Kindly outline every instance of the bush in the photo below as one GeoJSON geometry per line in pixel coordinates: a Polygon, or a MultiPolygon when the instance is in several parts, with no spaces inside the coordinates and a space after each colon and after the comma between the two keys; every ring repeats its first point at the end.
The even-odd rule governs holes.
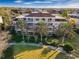
{"type": "Polygon", "coordinates": [[[74,29],[74,30],[78,35],[79,33],[79,29],[74,29]]]}
{"type": "Polygon", "coordinates": [[[44,51],[43,49],[42,54],[46,54],[52,50],[48,48],[44,48],[44,51]]]}
{"type": "Polygon", "coordinates": [[[19,42],[23,41],[21,33],[16,33],[18,34],[12,35],[11,39],[13,39],[11,40],[15,42],[19,42]]]}
{"type": "Polygon", "coordinates": [[[73,52],[73,50],[72,46],[71,46],[67,44],[63,46],[63,50],[64,50],[68,53],[70,53],[72,50],[73,52]]]}
{"type": "Polygon", "coordinates": [[[55,39],[51,40],[50,42],[46,42],[50,45],[55,46],[57,47],[59,44],[59,40],[55,39]]]}
{"type": "Polygon", "coordinates": [[[51,45],[57,47],[58,45],[58,43],[54,42],[49,45],[51,45]]]}
{"type": "Polygon", "coordinates": [[[35,43],[35,39],[32,35],[29,39],[30,42],[35,43]]]}

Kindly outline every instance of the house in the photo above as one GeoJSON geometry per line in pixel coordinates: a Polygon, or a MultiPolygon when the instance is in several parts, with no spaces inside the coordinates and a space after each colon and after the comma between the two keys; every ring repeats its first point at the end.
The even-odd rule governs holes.
{"type": "Polygon", "coordinates": [[[77,21],[76,25],[79,26],[79,14],[75,13],[73,14],[68,14],[70,17],[76,19],[76,23],[77,21]]]}
{"type": "Polygon", "coordinates": [[[3,22],[2,16],[0,16],[0,24],[4,23],[3,22]]]}
{"type": "MultiPolygon", "coordinates": [[[[63,17],[56,15],[51,14],[46,12],[45,13],[43,12],[34,12],[32,13],[23,15],[16,17],[17,20],[13,22],[15,23],[14,24],[16,24],[17,21],[18,20],[22,20],[26,22],[27,22],[28,28],[28,33],[34,34],[33,33],[33,28],[36,27],[34,26],[38,24],[38,22],[43,21],[46,23],[48,30],[48,34],[50,35],[54,32],[53,29],[57,29],[58,25],[62,23],[67,23],[67,20],[63,17]]],[[[15,30],[19,31],[21,29],[18,29],[16,25],[15,25],[16,27],[17,29],[15,30]]]]}

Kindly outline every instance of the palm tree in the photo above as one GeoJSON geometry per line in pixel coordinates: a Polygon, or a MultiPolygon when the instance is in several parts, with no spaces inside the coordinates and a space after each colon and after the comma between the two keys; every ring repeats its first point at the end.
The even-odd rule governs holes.
{"type": "Polygon", "coordinates": [[[68,14],[68,11],[67,10],[63,10],[65,11],[60,14],[60,15],[66,18],[67,19],[69,19],[70,18],[68,14]]]}
{"type": "Polygon", "coordinates": [[[22,36],[23,42],[25,38],[24,37],[26,33],[26,22],[22,19],[18,19],[18,25],[21,31],[23,38],[22,36]]]}
{"type": "Polygon", "coordinates": [[[43,38],[41,38],[45,35],[47,35],[47,27],[45,23],[43,22],[45,21],[40,21],[38,24],[38,30],[37,28],[39,35],[40,33],[41,41],[42,43],[43,38]]]}
{"type": "Polygon", "coordinates": [[[66,37],[66,35],[68,39],[72,39],[75,38],[75,34],[74,36],[75,32],[71,29],[70,31],[70,24],[68,23],[63,23],[62,25],[61,23],[58,29],[56,34],[61,36],[62,38],[62,43],[64,46],[64,42],[66,37]]]}
{"type": "Polygon", "coordinates": [[[72,28],[77,22],[75,18],[71,18],[68,14],[68,11],[66,9],[64,12],[60,14],[62,16],[66,18],[68,22],[71,26],[72,28]]]}
{"type": "MultiPolygon", "coordinates": [[[[72,19],[68,14],[68,11],[66,9],[64,12],[60,14],[62,16],[66,18],[68,22],[67,24],[63,24],[64,28],[62,29],[64,34],[65,32],[67,34],[68,32],[68,36],[73,37],[75,36],[72,34],[75,34],[73,30],[72,29],[73,26],[77,23],[76,19],[72,19]],[[65,27],[66,27],[66,28],[65,29],[65,27]]],[[[64,39],[65,33],[63,37],[62,44],[64,41],[64,39]]]]}

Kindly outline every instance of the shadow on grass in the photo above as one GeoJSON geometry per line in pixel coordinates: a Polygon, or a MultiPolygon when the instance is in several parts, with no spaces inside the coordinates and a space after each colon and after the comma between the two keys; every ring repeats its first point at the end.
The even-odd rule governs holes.
{"type": "Polygon", "coordinates": [[[14,51],[13,50],[14,54],[15,55],[16,55],[22,52],[26,51],[30,51],[35,50],[43,48],[41,47],[29,45],[14,45],[12,46],[14,51]]]}
{"type": "Polygon", "coordinates": [[[41,54],[41,55],[45,56],[52,50],[48,48],[44,48],[41,54]]]}

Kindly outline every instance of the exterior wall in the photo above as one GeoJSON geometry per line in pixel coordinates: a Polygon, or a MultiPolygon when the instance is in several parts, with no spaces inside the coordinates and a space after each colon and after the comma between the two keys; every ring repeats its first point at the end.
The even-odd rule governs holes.
{"type": "MultiPolygon", "coordinates": [[[[63,23],[67,23],[65,22],[63,22],[59,21],[59,22],[54,20],[57,18],[53,17],[26,17],[26,18],[21,19],[27,22],[26,23],[30,26],[28,26],[28,32],[33,32],[33,29],[35,25],[36,24],[42,20],[44,18],[46,20],[44,21],[47,25],[48,29],[48,33],[52,33],[54,28],[57,29],[59,24],[63,23]],[[34,20],[32,21],[33,20],[29,21],[28,18],[32,18],[34,20]],[[52,20],[51,21],[47,20],[51,18],[52,20]],[[35,19],[40,19],[38,21],[35,19]]],[[[18,29],[15,23],[16,30],[19,31],[20,31],[19,27],[18,29]]]]}

